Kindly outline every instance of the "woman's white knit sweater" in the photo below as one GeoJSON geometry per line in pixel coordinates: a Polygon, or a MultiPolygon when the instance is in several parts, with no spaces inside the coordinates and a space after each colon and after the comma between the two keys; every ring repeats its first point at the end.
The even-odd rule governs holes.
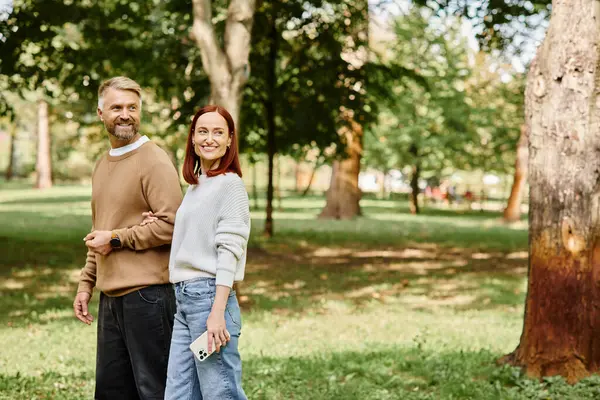
{"type": "Polygon", "coordinates": [[[198,185],[190,185],[176,214],[169,266],[171,283],[175,283],[201,277],[216,277],[216,284],[231,287],[234,281],[243,281],[246,259],[246,252],[250,229],[250,219],[248,195],[240,177],[233,172],[211,177],[200,175],[198,185]]]}

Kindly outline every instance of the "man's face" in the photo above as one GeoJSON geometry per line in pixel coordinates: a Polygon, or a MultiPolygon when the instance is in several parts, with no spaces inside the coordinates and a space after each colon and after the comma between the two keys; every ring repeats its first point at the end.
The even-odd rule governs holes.
{"type": "Polygon", "coordinates": [[[134,91],[110,88],[104,93],[102,109],[98,107],[98,114],[105,126],[109,134],[121,140],[130,140],[138,133],[140,122],[141,110],[140,99],[134,91]]]}

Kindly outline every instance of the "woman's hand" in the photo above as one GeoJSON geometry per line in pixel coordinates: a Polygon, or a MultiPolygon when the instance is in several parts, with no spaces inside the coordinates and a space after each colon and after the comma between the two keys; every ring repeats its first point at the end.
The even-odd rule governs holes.
{"type": "Polygon", "coordinates": [[[226,345],[226,344],[230,339],[230,335],[226,328],[225,315],[224,317],[225,310],[221,310],[223,311],[213,309],[209,315],[207,320],[208,342],[208,352],[211,352],[212,346],[214,342],[215,352],[220,352],[221,347],[226,345]]]}
{"type": "Polygon", "coordinates": [[[152,211],[150,211],[142,213],[142,215],[144,218],[144,220],[139,224],[142,226],[146,225],[159,219],[159,218],[154,215],[152,211]]]}

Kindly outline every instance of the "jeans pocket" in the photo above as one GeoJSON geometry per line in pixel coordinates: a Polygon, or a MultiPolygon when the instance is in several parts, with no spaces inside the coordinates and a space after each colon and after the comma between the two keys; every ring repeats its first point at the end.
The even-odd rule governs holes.
{"type": "Polygon", "coordinates": [[[156,304],[159,302],[160,298],[159,288],[155,286],[149,286],[144,288],[137,290],[137,292],[140,298],[147,303],[152,304],[156,304]]]}
{"type": "Polygon", "coordinates": [[[215,288],[208,288],[204,286],[199,286],[189,285],[185,286],[182,292],[185,296],[199,300],[203,300],[213,298],[215,295],[215,288]]]}
{"type": "Polygon", "coordinates": [[[237,327],[237,332],[229,332],[232,334],[239,335],[242,327],[241,314],[238,302],[234,292],[232,291],[229,296],[226,308],[226,313],[229,317],[230,320],[236,329],[237,327]]]}

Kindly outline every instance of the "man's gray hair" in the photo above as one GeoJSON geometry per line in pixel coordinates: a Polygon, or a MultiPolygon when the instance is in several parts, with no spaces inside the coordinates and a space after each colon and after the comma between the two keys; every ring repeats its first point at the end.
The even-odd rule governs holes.
{"type": "Polygon", "coordinates": [[[101,110],[103,106],[103,98],[106,91],[110,88],[121,90],[127,90],[135,92],[138,96],[140,100],[140,107],[141,109],[142,101],[141,88],[139,84],[133,80],[127,77],[122,76],[118,76],[103,82],[100,86],[98,90],[98,106],[101,110]]]}

